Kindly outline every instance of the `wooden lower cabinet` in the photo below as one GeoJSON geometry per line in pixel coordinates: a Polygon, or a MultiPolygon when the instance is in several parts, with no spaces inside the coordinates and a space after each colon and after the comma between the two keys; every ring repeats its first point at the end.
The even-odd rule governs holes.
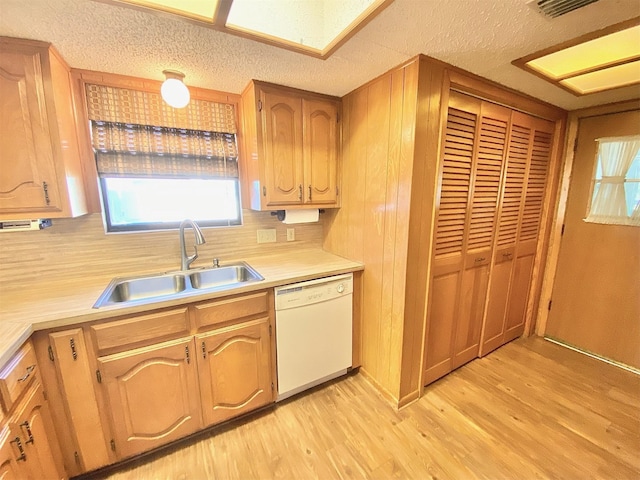
{"type": "Polygon", "coordinates": [[[99,358],[98,363],[101,381],[110,408],[109,412],[114,445],[118,458],[125,458],[156,447],[194,432],[202,427],[202,423],[198,397],[198,386],[193,336],[99,358]]]}
{"type": "Polygon", "coordinates": [[[28,477],[26,465],[15,445],[16,441],[9,428],[6,427],[0,431],[0,480],[16,480],[28,477]],[[14,453],[14,447],[16,450],[14,453]]]}
{"type": "Polygon", "coordinates": [[[274,389],[271,377],[269,318],[266,317],[234,325],[196,336],[196,343],[199,347],[198,364],[202,407],[206,426],[219,423],[267,404],[273,401],[274,389]]]}
{"type": "Polygon", "coordinates": [[[37,381],[27,393],[25,397],[18,407],[10,422],[13,439],[20,438],[21,444],[24,454],[24,462],[27,468],[27,478],[38,479],[62,479],[66,478],[61,461],[61,456],[54,431],[48,404],[45,400],[41,384],[37,381]]]}

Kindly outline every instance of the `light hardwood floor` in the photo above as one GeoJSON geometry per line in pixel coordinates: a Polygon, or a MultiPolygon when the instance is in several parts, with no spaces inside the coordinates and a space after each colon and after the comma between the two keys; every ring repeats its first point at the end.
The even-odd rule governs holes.
{"type": "Polygon", "coordinates": [[[574,479],[640,479],[640,377],[538,338],[511,342],[484,358],[475,360],[428,387],[423,398],[399,412],[393,410],[361,375],[354,375],[277,406],[244,422],[220,429],[209,436],[147,459],[109,476],[109,480],[148,479],[332,479],[336,478],[489,479],[526,479],[549,478],[574,479]]]}

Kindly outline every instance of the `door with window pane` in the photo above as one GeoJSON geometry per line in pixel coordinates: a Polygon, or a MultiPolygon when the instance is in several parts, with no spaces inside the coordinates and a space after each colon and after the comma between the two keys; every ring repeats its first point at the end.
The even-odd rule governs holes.
{"type": "Polygon", "coordinates": [[[592,184],[596,169],[597,139],[605,137],[619,137],[640,134],[640,110],[580,119],[577,145],[567,201],[565,220],[552,296],[552,302],[545,333],[549,337],[601,356],[629,365],[640,368],[640,276],[640,227],[627,225],[612,225],[584,222],[592,193],[592,184]]]}

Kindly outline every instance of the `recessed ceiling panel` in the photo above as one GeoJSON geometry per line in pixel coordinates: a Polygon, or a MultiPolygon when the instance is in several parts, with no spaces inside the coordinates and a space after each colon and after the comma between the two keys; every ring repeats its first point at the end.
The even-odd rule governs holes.
{"type": "Polygon", "coordinates": [[[561,50],[528,62],[527,65],[552,78],[559,79],[582,73],[595,67],[607,66],[632,59],[640,54],[640,25],[636,27],[621,31],[561,50]]]}
{"type": "Polygon", "coordinates": [[[640,16],[599,31],[518,59],[513,64],[577,95],[584,95],[613,89],[640,83],[640,16]]]}
{"type": "Polygon", "coordinates": [[[616,66],[569,78],[561,81],[560,83],[582,94],[587,94],[634,84],[640,83],[640,60],[633,62],[616,66]]]}
{"type": "Polygon", "coordinates": [[[203,21],[212,22],[218,4],[218,0],[119,0],[120,2],[155,9],[185,16],[203,21]]]}

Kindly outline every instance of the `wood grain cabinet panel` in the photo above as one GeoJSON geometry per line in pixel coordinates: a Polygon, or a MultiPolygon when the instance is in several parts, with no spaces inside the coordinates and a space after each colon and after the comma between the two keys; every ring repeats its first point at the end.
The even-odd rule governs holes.
{"type": "Polygon", "coordinates": [[[257,210],[273,210],[277,208],[306,207],[338,207],[338,161],[340,136],[338,125],[340,102],[338,98],[303,91],[257,81],[253,81],[244,91],[242,97],[246,149],[249,155],[247,179],[250,186],[251,208],[257,210]]]}
{"type": "Polygon", "coordinates": [[[273,401],[274,389],[271,378],[271,356],[269,328],[269,318],[265,317],[212,331],[206,334],[196,336],[196,343],[199,347],[198,362],[200,380],[201,400],[205,423],[209,425],[221,422],[269,403],[273,401]]]}
{"type": "Polygon", "coordinates": [[[28,477],[28,473],[23,459],[15,444],[15,438],[8,427],[0,429],[0,480],[20,480],[28,477]]]}
{"type": "Polygon", "coordinates": [[[337,201],[338,129],[338,105],[333,103],[303,99],[302,105],[303,111],[304,170],[304,184],[306,199],[306,203],[335,205],[337,201]]]}
{"type": "Polygon", "coordinates": [[[31,343],[27,341],[0,372],[0,393],[5,410],[9,411],[17,400],[30,384],[37,374],[37,367],[36,356],[31,343]]]}
{"type": "Polygon", "coordinates": [[[218,299],[208,302],[199,303],[194,305],[196,329],[201,330],[221,326],[230,322],[236,321],[256,315],[267,314],[269,308],[268,291],[261,291],[256,293],[246,294],[218,299]]]}
{"type": "Polygon", "coordinates": [[[0,119],[4,133],[0,138],[0,220],[15,220],[38,217],[68,217],[81,215],[87,212],[83,185],[76,125],[73,109],[69,68],[48,43],[0,37],[0,119]]]}
{"type": "Polygon", "coordinates": [[[202,427],[198,396],[198,385],[193,337],[189,337],[99,358],[98,363],[102,386],[110,408],[111,429],[114,436],[113,441],[118,458],[128,457],[190,434],[202,427]]]}
{"type": "Polygon", "coordinates": [[[35,480],[44,479],[65,479],[66,475],[63,468],[58,443],[54,431],[48,404],[45,400],[41,384],[37,381],[26,394],[9,423],[14,440],[19,437],[22,450],[17,453],[24,453],[24,461],[28,471],[28,477],[35,480]]]}

